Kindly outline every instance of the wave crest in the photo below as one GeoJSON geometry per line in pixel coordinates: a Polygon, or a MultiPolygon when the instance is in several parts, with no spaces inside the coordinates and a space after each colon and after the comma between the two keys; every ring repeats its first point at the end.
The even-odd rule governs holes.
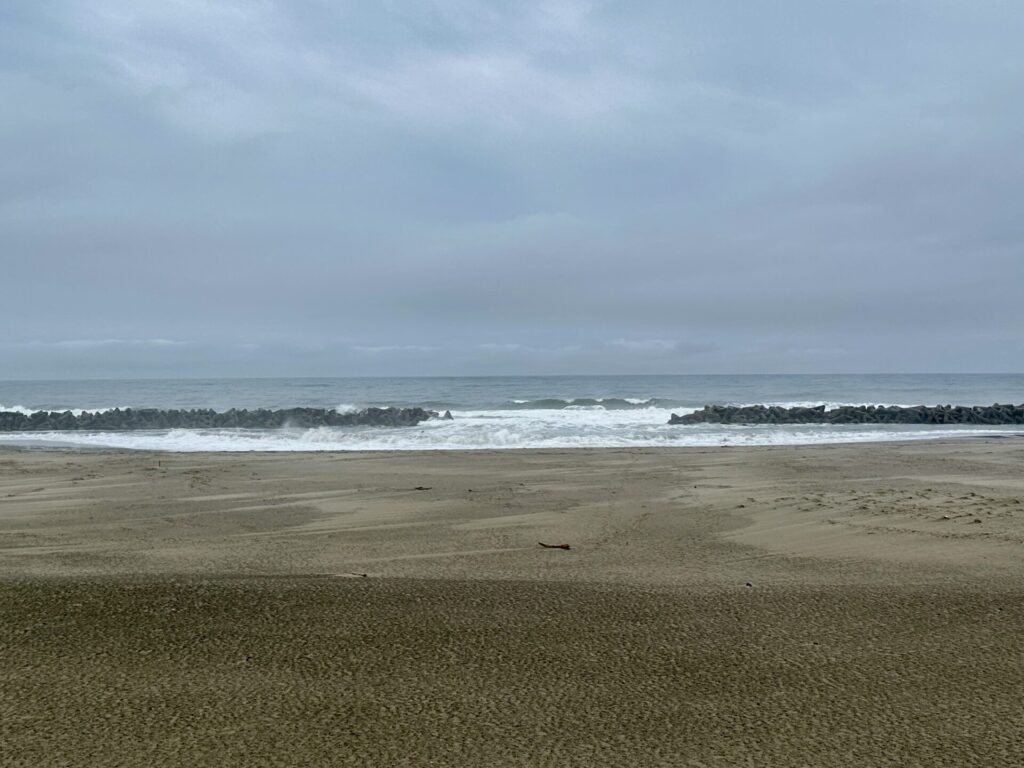
{"type": "Polygon", "coordinates": [[[519,410],[559,410],[572,408],[579,409],[583,408],[613,410],[630,410],[661,407],[670,407],[677,402],[651,398],[617,397],[595,398],[586,397],[568,398],[546,397],[535,399],[516,399],[509,402],[508,408],[519,410]]]}

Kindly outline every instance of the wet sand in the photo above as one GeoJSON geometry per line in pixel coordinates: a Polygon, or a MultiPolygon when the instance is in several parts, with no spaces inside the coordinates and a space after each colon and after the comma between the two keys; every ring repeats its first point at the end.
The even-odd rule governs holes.
{"type": "Polygon", "coordinates": [[[0,450],[0,765],[733,766],[1022,765],[1024,756],[1024,441],[992,439],[934,443],[769,448],[328,454],[164,454],[0,450]],[[541,548],[537,542],[571,545],[569,550],[541,548]]]}

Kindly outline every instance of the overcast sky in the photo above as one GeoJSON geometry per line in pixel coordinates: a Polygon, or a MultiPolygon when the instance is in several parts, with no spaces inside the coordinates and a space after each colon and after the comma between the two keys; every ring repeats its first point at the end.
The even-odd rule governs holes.
{"type": "Polygon", "coordinates": [[[6,0],[0,14],[0,378],[124,376],[943,371],[1024,371],[1024,8],[1018,0],[603,2],[344,1],[6,0]]]}

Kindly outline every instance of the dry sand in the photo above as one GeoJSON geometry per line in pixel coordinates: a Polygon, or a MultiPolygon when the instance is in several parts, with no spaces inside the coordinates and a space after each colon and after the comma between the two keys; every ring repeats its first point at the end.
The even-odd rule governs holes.
{"type": "Polygon", "coordinates": [[[949,442],[770,448],[327,454],[182,454],[0,450],[0,765],[734,766],[1024,766],[1024,441],[991,439],[949,442]],[[572,545],[569,550],[540,548],[537,542],[572,545]]]}

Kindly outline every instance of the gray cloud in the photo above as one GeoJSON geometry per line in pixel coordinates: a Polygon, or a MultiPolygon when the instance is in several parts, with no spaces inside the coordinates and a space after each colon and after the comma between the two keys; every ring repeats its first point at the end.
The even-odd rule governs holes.
{"type": "Polygon", "coordinates": [[[1017,296],[1024,281],[1024,60],[1017,53],[1024,17],[1008,2],[781,3],[447,2],[324,3],[88,0],[42,4],[15,1],[0,8],[0,97],[8,107],[0,115],[0,241],[2,377],[85,375],[196,375],[923,370],[1020,370],[1024,306],[1017,296]]]}

